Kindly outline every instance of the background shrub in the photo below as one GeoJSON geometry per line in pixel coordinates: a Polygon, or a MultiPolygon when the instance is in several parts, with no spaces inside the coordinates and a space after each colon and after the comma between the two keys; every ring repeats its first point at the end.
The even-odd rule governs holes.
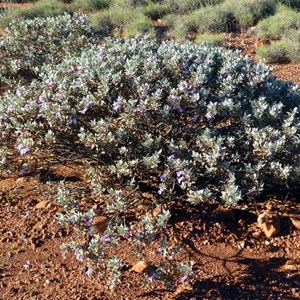
{"type": "Polygon", "coordinates": [[[289,52],[290,43],[286,43],[286,41],[276,41],[269,45],[263,45],[257,49],[257,50],[256,54],[260,57],[265,59],[267,63],[277,63],[279,62],[284,63],[291,62],[289,52]]]}
{"type": "MultiPolygon", "coordinates": [[[[80,53],[87,45],[91,43],[91,33],[88,28],[89,27],[87,17],[83,15],[76,15],[72,16],[65,14],[66,15],[53,18],[37,18],[33,20],[13,21],[7,29],[7,36],[0,39],[0,55],[1,59],[0,74],[0,80],[10,86],[16,85],[16,81],[20,81],[27,82],[38,76],[45,64],[50,64],[54,65],[60,62],[69,54],[76,55],[80,53]]],[[[96,38],[92,41],[96,44],[96,38]]]]}
{"type": "Polygon", "coordinates": [[[58,0],[50,0],[52,1],[44,0],[38,0],[38,1],[29,6],[20,8],[16,7],[9,7],[4,10],[3,15],[0,19],[0,26],[3,28],[8,27],[9,23],[17,19],[33,19],[39,17],[45,17],[62,15],[67,12],[70,13],[70,8],[62,2],[58,0]]]}
{"type": "Polygon", "coordinates": [[[208,42],[211,43],[216,46],[221,46],[225,41],[226,40],[224,34],[201,34],[196,37],[195,42],[197,44],[204,42],[208,42]]]}
{"type": "Polygon", "coordinates": [[[300,12],[297,12],[290,8],[289,7],[280,5],[278,9],[276,14],[265,19],[258,23],[257,28],[257,32],[260,37],[273,38],[280,38],[284,35],[290,30],[300,30],[300,12]]]}
{"type": "Polygon", "coordinates": [[[107,9],[111,3],[113,1],[111,0],[74,0],[72,3],[73,10],[74,9],[79,9],[85,12],[97,10],[102,9],[107,9]]]}

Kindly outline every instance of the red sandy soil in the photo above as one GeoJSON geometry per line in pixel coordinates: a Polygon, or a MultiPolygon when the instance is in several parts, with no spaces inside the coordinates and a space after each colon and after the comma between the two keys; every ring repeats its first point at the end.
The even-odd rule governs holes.
{"type": "MultiPolygon", "coordinates": [[[[217,204],[211,205],[204,204],[193,210],[183,206],[178,206],[169,224],[170,239],[182,242],[190,260],[194,262],[194,277],[187,283],[175,282],[174,288],[166,288],[162,282],[155,280],[150,284],[146,275],[135,273],[129,268],[123,271],[123,283],[113,291],[108,290],[104,282],[85,276],[85,265],[76,261],[73,254],[67,254],[65,258],[61,255],[60,244],[71,240],[74,234],[63,229],[56,220],[56,216],[62,209],[55,201],[54,187],[64,178],[69,187],[79,192],[82,205],[100,208],[100,203],[91,200],[85,192],[87,185],[83,175],[83,168],[72,165],[58,165],[44,172],[39,171],[21,176],[17,173],[0,176],[0,299],[167,299],[226,299],[230,300],[263,299],[300,299],[300,232],[291,222],[288,216],[291,211],[299,216],[300,210],[300,199],[275,199],[271,196],[266,196],[260,204],[245,204],[230,209],[217,204]],[[277,237],[267,238],[257,225],[257,216],[266,209],[272,207],[281,213],[281,230],[277,237]],[[53,184],[49,191],[49,182],[53,184]]],[[[228,40],[228,47],[238,47],[244,54],[253,58],[255,54],[255,37],[248,35],[229,35],[228,40]]],[[[300,84],[300,65],[274,65],[274,75],[283,80],[293,80],[300,84]]],[[[129,246],[122,249],[123,256],[130,252],[129,246]]],[[[156,250],[149,248],[149,254],[156,250]]]]}

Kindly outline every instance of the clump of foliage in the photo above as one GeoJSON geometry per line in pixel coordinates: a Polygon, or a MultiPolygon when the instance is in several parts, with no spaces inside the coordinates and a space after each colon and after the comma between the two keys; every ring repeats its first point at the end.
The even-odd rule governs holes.
{"type": "Polygon", "coordinates": [[[111,0],[74,0],[72,3],[72,7],[75,9],[79,9],[83,11],[91,11],[103,9],[107,9],[111,3],[113,1],[111,0]]]}
{"type": "Polygon", "coordinates": [[[268,45],[263,45],[257,49],[257,50],[256,54],[260,57],[265,59],[267,63],[286,63],[291,62],[289,55],[290,43],[286,43],[285,41],[276,41],[268,45]]]}
{"type": "Polygon", "coordinates": [[[224,34],[201,34],[197,36],[194,42],[197,44],[204,42],[208,42],[211,43],[216,46],[220,46],[225,42],[225,38],[224,34]]]}
{"type": "MultiPolygon", "coordinates": [[[[38,77],[44,65],[48,64],[55,65],[63,60],[68,54],[77,55],[92,42],[92,34],[89,28],[89,24],[86,16],[77,14],[73,16],[66,14],[58,17],[38,18],[31,20],[13,21],[6,30],[7,36],[0,39],[0,57],[1,61],[0,70],[0,81],[10,86],[15,85],[15,81],[29,82],[34,78],[38,77]]],[[[93,43],[96,43],[97,39],[93,38],[93,43]]]]}
{"type": "Polygon", "coordinates": [[[276,14],[265,19],[260,22],[257,27],[257,32],[260,37],[271,38],[280,38],[285,35],[286,35],[288,31],[293,30],[300,30],[300,13],[286,6],[280,5],[279,6],[276,14]]]}
{"type": "Polygon", "coordinates": [[[17,154],[21,155],[24,162],[37,152],[41,151],[53,153],[57,159],[87,158],[91,162],[87,174],[93,196],[98,198],[105,208],[101,215],[107,218],[107,224],[98,232],[93,224],[95,213],[91,208],[82,209],[72,194],[62,184],[58,197],[65,210],[58,218],[62,225],[73,227],[80,237],[62,246],[64,250],[74,250],[77,259],[88,264],[87,275],[98,274],[103,280],[109,271],[108,285],[113,289],[122,275],[121,268],[124,263],[118,255],[118,244],[124,241],[133,248],[139,260],[145,259],[149,245],[157,248],[157,254],[148,274],[150,280],[163,279],[170,283],[176,278],[185,281],[192,273],[192,265],[187,262],[173,263],[181,247],[170,242],[168,232],[168,222],[176,202],[183,201],[192,205],[221,201],[227,205],[233,205],[242,200],[260,195],[265,189],[299,186],[300,139],[299,88],[290,82],[281,82],[270,76],[270,69],[262,63],[256,64],[235,52],[205,44],[199,46],[186,42],[181,44],[173,41],[158,43],[145,37],[126,40],[108,38],[99,45],[91,45],[80,54],[69,55],[59,63],[45,64],[37,78],[26,84],[3,94],[0,100],[0,160],[3,168],[9,167],[10,159],[17,154]],[[139,196],[144,184],[152,191],[153,198],[147,199],[139,196]],[[151,207],[161,208],[153,214],[151,207]]]}
{"type": "Polygon", "coordinates": [[[33,3],[29,6],[23,7],[22,8],[18,7],[9,6],[4,10],[3,15],[0,20],[0,27],[4,28],[9,25],[9,23],[17,19],[33,19],[39,17],[48,17],[53,16],[51,17],[62,15],[71,11],[68,6],[62,2],[58,0],[50,0],[52,1],[44,0],[40,0],[33,3]]]}
{"type": "Polygon", "coordinates": [[[261,20],[275,13],[277,5],[275,1],[271,0],[226,0],[222,6],[225,7],[231,11],[235,17],[240,28],[243,29],[257,24],[261,20]]]}

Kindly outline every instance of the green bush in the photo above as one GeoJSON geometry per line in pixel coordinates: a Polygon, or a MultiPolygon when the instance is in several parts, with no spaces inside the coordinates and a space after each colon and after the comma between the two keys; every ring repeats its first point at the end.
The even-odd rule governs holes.
{"type": "Polygon", "coordinates": [[[267,63],[278,63],[283,62],[285,63],[290,61],[289,51],[290,43],[286,43],[285,41],[276,41],[269,45],[262,45],[262,46],[258,48],[256,54],[260,57],[265,59],[267,63]]]}
{"type": "Polygon", "coordinates": [[[246,28],[250,26],[256,25],[260,20],[266,17],[275,13],[276,9],[276,2],[273,0],[226,0],[222,5],[231,11],[238,23],[241,28],[246,28]]]}
{"type": "Polygon", "coordinates": [[[235,18],[230,9],[226,7],[219,5],[214,6],[209,6],[196,10],[189,14],[181,16],[180,18],[177,18],[173,26],[170,30],[170,34],[180,39],[184,38],[190,33],[196,33],[200,34],[205,33],[214,33],[229,32],[234,31],[236,27],[236,23],[235,18]]]}
{"type": "Polygon", "coordinates": [[[170,12],[167,6],[162,4],[150,2],[144,9],[143,11],[145,15],[151,19],[156,20],[161,18],[170,12]]]}
{"type": "Polygon", "coordinates": [[[110,13],[109,10],[100,10],[90,15],[90,25],[93,26],[91,27],[102,35],[106,35],[110,33],[112,31],[113,27],[113,26],[110,13]]]}
{"type": "Polygon", "coordinates": [[[216,46],[221,46],[225,41],[226,40],[224,35],[222,34],[201,34],[196,37],[195,42],[197,44],[199,44],[203,42],[208,42],[216,46]]]}
{"type": "Polygon", "coordinates": [[[22,8],[14,7],[10,6],[5,9],[0,19],[0,27],[3,29],[9,25],[9,23],[16,19],[33,19],[37,17],[41,17],[56,16],[61,15],[67,12],[70,12],[70,9],[65,4],[58,0],[50,0],[52,1],[44,0],[40,0],[27,7],[22,8]]]}
{"type": "Polygon", "coordinates": [[[75,9],[79,9],[86,12],[91,11],[102,9],[107,9],[111,3],[113,1],[111,0],[74,0],[72,3],[72,7],[75,9]]]}
{"type": "Polygon", "coordinates": [[[163,0],[163,4],[167,5],[167,6],[171,12],[180,14],[184,14],[196,10],[205,6],[212,6],[223,2],[225,0],[163,0]]]}
{"type": "Polygon", "coordinates": [[[273,16],[267,18],[258,23],[257,28],[258,35],[261,37],[272,38],[279,38],[283,36],[287,31],[294,29],[300,29],[300,13],[292,9],[285,6],[280,5],[276,14],[273,16]]]}
{"type": "Polygon", "coordinates": [[[286,43],[288,48],[289,56],[291,62],[294,63],[300,63],[300,29],[296,30],[292,30],[294,29],[291,30],[286,32],[282,38],[283,43],[286,43]]]}
{"type": "Polygon", "coordinates": [[[298,0],[278,0],[276,1],[282,4],[286,5],[292,8],[300,10],[300,1],[298,0]]]}
{"type": "MultiPolygon", "coordinates": [[[[41,71],[43,66],[47,64],[56,64],[60,62],[69,54],[75,55],[80,53],[86,47],[91,43],[91,34],[88,28],[88,24],[87,17],[83,15],[77,15],[71,16],[66,14],[63,16],[44,18],[36,18],[33,20],[13,21],[7,29],[8,35],[0,40],[0,57],[1,61],[0,70],[0,81],[11,86],[16,85],[19,80],[27,82],[38,76],[41,71]]],[[[96,43],[96,39],[92,40],[96,43]]]]}
{"type": "Polygon", "coordinates": [[[137,35],[143,35],[154,36],[155,34],[154,27],[150,19],[143,15],[138,15],[137,13],[135,20],[128,23],[124,26],[124,37],[128,38],[133,37],[137,35]]]}

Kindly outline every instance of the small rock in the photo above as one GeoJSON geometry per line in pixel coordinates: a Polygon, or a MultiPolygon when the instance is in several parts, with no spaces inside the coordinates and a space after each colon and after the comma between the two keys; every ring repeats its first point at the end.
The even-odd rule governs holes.
{"type": "Polygon", "coordinates": [[[104,216],[94,216],[92,224],[92,226],[94,226],[97,232],[101,234],[105,232],[109,223],[110,219],[108,217],[104,216]]]}
{"type": "Polygon", "coordinates": [[[41,201],[38,203],[37,203],[35,207],[38,209],[43,209],[47,207],[49,206],[47,205],[51,202],[47,200],[43,200],[41,201]]]}
{"type": "Polygon", "coordinates": [[[289,216],[292,223],[299,231],[300,229],[300,215],[291,215],[289,216]]]}
{"type": "Polygon", "coordinates": [[[258,227],[260,227],[268,238],[273,237],[279,234],[281,225],[281,221],[280,216],[275,213],[265,212],[261,214],[258,217],[257,224],[258,222],[258,227]]]}
{"type": "Polygon", "coordinates": [[[144,271],[149,265],[144,261],[140,261],[134,265],[131,269],[132,270],[138,273],[140,273],[144,271]]]}

